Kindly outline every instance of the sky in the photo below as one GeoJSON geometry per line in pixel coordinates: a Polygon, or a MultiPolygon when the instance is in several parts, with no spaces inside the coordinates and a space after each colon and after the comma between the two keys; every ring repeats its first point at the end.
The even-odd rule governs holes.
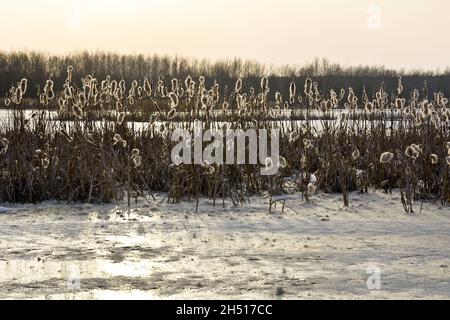
{"type": "Polygon", "coordinates": [[[444,0],[112,0],[2,0],[0,24],[0,50],[36,50],[54,53],[63,53],[78,50],[103,50],[121,53],[166,54],[197,58],[219,59],[239,57],[277,65],[289,64],[300,65],[310,62],[316,57],[323,57],[346,66],[355,65],[382,65],[397,69],[410,69],[443,70],[450,66],[450,45],[448,17],[450,10],[450,1],[444,0]]]}

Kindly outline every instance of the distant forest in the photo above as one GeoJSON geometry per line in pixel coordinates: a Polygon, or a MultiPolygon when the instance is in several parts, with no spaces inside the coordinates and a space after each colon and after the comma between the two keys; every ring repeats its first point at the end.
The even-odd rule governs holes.
{"type": "Polygon", "coordinates": [[[215,80],[220,84],[222,89],[227,85],[232,87],[237,78],[244,78],[244,84],[247,88],[252,87],[258,88],[261,76],[268,76],[271,92],[279,91],[284,95],[288,93],[289,83],[294,80],[299,87],[307,77],[311,77],[314,81],[318,82],[320,90],[325,93],[331,89],[338,89],[352,87],[357,94],[361,94],[364,87],[369,95],[375,93],[383,83],[386,91],[394,91],[397,87],[397,78],[402,75],[405,92],[423,88],[426,80],[428,92],[443,92],[446,96],[450,96],[450,68],[441,73],[422,71],[402,71],[392,70],[382,67],[357,66],[351,67],[345,67],[332,63],[325,59],[316,59],[311,63],[298,67],[288,65],[282,66],[271,66],[252,61],[244,61],[240,59],[235,59],[215,61],[192,59],[173,56],[143,55],[126,55],[103,52],[82,52],[65,55],[52,55],[40,52],[29,51],[5,52],[0,51],[0,96],[5,96],[10,87],[15,84],[23,78],[27,78],[29,85],[27,92],[27,98],[37,98],[38,87],[45,85],[46,79],[53,79],[56,88],[62,88],[66,75],[67,66],[71,64],[74,68],[74,80],[80,84],[80,78],[90,74],[100,80],[109,75],[114,79],[124,79],[128,86],[135,79],[142,80],[146,78],[155,81],[162,78],[169,80],[175,77],[182,79],[189,75],[193,77],[205,76],[208,85],[212,85],[215,80]]]}

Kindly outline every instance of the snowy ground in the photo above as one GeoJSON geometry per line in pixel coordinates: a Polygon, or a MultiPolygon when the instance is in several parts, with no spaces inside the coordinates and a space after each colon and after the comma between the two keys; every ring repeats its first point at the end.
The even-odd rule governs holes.
{"type": "Polygon", "coordinates": [[[287,201],[285,211],[278,206],[273,214],[268,213],[267,199],[254,198],[242,208],[234,208],[227,203],[225,208],[212,206],[212,201],[203,200],[196,215],[194,203],[163,204],[158,208],[152,208],[143,201],[134,207],[129,218],[124,208],[113,205],[66,205],[54,203],[35,205],[4,205],[13,211],[0,210],[0,298],[95,299],[168,299],[222,298],[265,299],[394,299],[450,298],[450,209],[440,207],[436,204],[424,204],[422,212],[407,216],[403,212],[398,194],[388,195],[379,192],[366,195],[352,194],[351,208],[342,209],[338,195],[316,195],[308,205],[298,196],[287,201]],[[369,277],[376,279],[377,274],[367,273],[368,269],[377,270],[381,272],[380,290],[369,290],[366,282],[369,277]]]}

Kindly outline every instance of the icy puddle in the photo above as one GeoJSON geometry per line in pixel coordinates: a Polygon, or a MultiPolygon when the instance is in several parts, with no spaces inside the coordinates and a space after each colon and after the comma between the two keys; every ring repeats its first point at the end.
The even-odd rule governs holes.
{"type": "Polygon", "coordinates": [[[0,215],[0,298],[5,299],[209,299],[231,298],[288,299],[382,299],[399,298],[403,299],[450,298],[450,209],[424,203],[422,213],[408,216],[404,214],[397,194],[372,193],[368,195],[353,194],[351,208],[342,209],[338,196],[320,195],[313,198],[312,203],[306,204],[298,197],[291,197],[284,212],[277,208],[274,214],[268,214],[267,199],[254,198],[240,209],[230,205],[213,207],[211,201],[201,200],[199,213],[194,213],[195,203],[170,204],[164,203],[156,209],[140,201],[128,216],[124,207],[112,205],[67,205],[48,203],[37,205],[1,205],[5,208],[0,215]]]}

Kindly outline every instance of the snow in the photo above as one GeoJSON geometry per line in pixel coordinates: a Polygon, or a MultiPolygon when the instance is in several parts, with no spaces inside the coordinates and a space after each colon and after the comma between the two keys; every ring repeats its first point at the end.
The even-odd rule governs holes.
{"type": "Polygon", "coordinates": [[[0,213],[7,213],[13,211],[13,209],[0,206],[0,213]]]}
{"type": "Polygon", "coordinates": [[[352,192],[350,208],[343,208],[341,195],[318,194],[312,197],[310,203],[305,203],[300,195],[285,197],[285,210],[281,212],[282,205],[278,203],[272,214],[268,213],[268,197],[251,199],[241,207],[235,207],[229,202],[218,201],[215,208],[208,199],[200,199],[199,213],[195,213],[195,202],[169,204],[165,202],[157,208],[150,206],[143,200],[134,205],[129,216],[124,202],[118,206],[83,204],[68,205],[52,202],[35,205],[6,205],[14,211],[14,215],[0,214],[0,299],[198,299],[397,299],[450,299],[450,210],[435,203],[425,203],[419,215],[420,203],[416,204],[416,214],[404,215],[398,192],[387,194],[378,191],[363,195],[352,192]],[[369,290],[367,283],[370,269],[380,269],[380,289],[369,290]]]}

